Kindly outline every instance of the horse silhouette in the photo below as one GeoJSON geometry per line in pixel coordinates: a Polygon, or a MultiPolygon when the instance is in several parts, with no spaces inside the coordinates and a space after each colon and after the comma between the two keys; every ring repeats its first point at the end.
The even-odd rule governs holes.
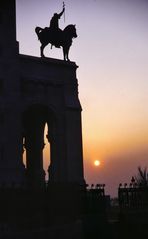
{"type": "Polygon", "coordinates": [[[69,58],[69,51],[70,47],[72,44],[72,39],[77,37],[76,29],[75,25],[71,25],[73,24],[66,26],[64,30],[60,30],[60,28],[57,33],[56,31],[56,35],[50,28],[46,27],[44,29],[40,27],[36,27],[35,30],[36,33],[41,43],[40,52],[41,57],[45,57],[43,52],[45,47],[50,43],[51,43],[51,47],[53,44],[55,47],[62,46],[63,50],[64,61],[65,60],[70,61],[69,58]]]}

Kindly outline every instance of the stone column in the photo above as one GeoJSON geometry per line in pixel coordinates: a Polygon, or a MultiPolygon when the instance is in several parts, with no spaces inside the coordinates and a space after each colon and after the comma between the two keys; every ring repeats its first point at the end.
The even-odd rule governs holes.
{"type": "Polygon", "coordinates": [[[26,156],[27,174],[27,179],[29,186],[39,188],[44,186],[45,184],[45,173],[43,169],[43,153],[44,143],[43,138],[41,134],[41,131],[39,127],[35,127],[35,130],[32,130],[32,132],[27,132],[25,139],[26,156]]]}
{"type": "Polygon", "coordinates": [[[56,115],[56,120],[52,122],[50,122],[48,129],[48,133],[47,137],[50,144],[51,164],[50,164],[48,172],[49,172],[49,183],[67,183],[67,170],[66,147],[66,142],[67,144],[65,137],[65,118],[64,116],[60,111],[58,115],[56,115]]]}
{"type": "Polygon", "coordinates": [[[81,109],[68,109],[66,113],[66,118],[67,128],[66,132],[67,148],[66,155],[67,159],[68,179],[69,182],[77,183],[80,185],[85,185],[83,170],[83,158],[82,139],[82,135],[81,116],[81,109]]]}
{"type": "Polygon", "coordinates": [[[0,184],[5,184],[5,186],[11,187],[12,184],[19,186],[24,183],[25,179],[25,168],[22,162],[22,143],[21,120],[21,109],[22,109],[20,93],[19,56],[19,51],[18,44],[16,40],[16,23],[15,4],[15,0],[0,0],[0,27],[1,31],[0,44],[0,112],[3,112],[3,123],[1,120],[0,127],[0,146],[1,150],[0,159],[0,184]]]}
{"type": "MultiPolygon", "coordinates": [[[[48,168],[48,182],[51,183],[55,182],[56,180],[57,167],[56,166],[57,162],[56,158],[57,159],[56,141],[55,136],[53,133],[53,132],[49,132],[49,129],[48,131],[47,138],[50,145],[50,164],[48,168]]],[[[51,130],[53,131],[53,129],[51,130]]]]}

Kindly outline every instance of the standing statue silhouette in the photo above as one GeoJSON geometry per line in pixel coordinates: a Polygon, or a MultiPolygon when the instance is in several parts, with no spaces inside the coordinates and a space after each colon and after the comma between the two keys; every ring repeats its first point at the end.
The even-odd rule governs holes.
{"type": "Polygon", "coordinates": [[[65,11],[65,7],[63,5],[63,10],[58,14],[59,13],[54,13],[54,14],[50,21],[50,25],[49,27],[53,36],[55,45],[55,47],[60,48],[60,45],[58,40],[57,40],[62,31],[59,27],[59,20],[61,16],[62,16],[65,11]]]}

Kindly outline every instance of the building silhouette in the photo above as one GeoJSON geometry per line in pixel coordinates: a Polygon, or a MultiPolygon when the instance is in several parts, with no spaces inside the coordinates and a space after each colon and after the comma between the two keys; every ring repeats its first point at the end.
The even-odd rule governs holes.
{"type": "Polygon", "coordinates": [[[68,222],[78,220],[82,211],[82,195],[85,190],[85,183],[83,171],[82,137],[81,118],[81,107],[78,95],[78,84],[76,74],[77,66],[74,62],[70,62],[49,58],[43,58],[30,56],[19,54],[19,44],[16,40],[16,23],[15,0],[0,0],[0,28],[1,32],[0,43],[0,234],[1,228],[5,228],[9,231],[27,230],[33,229],[37,230],[41,227],[47,227],[68,222]],[[44,133],[46,123],[48,127],[47,139],[50,145],[50,163],[48,171],[49,175],[48,182],[45,182],[45,174],[43,166],[44,133]],[[23,162],[23,154],[26,150],[26,166],[23,162]]]}
{"type": "Polygon", "coordinates": [[[19,45],[16,39],[16,28],[15,5],[15,1],[2,0],[0,3],[0,26],[1,30],[0,45],[0,132],[0,184],[7,186],[14,184],[20,185],[25,183],[33,187],[42,187],[45,183],[45,173],[43,169],[43,159],[44,137],[45,124],[47,123],[48,127],[48,133],[47,137],[51,150],[51,163],[49,167],[49,183],[72,183],[82,185],[84,184],[83,167],[82,142],[81,123],[81,106],[78,97],[78,85],[76,75],[77,65],[73,62],[69,62],[48,58],[43,59],[41,58],[19,54],[19,45]],[[26,168],[23,163],[23,155],[24,149],[26,152],[26,168]]]}

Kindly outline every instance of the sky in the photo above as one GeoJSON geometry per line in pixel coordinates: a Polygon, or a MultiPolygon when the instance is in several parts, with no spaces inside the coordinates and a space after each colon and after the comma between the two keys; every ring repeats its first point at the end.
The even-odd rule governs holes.
{"type": "MultiPolygon", "coordinates": [[[[66,9],[65,18],[61,17],[59,24],[61,29],[70,24],[76,24],[78,37],[73,40],[73,44],[70,50],[70,60],[75,62],[79,67],[77,71],[77,76],[79,84],[79,98],[83,109],[82,114],[83,142],[84,165],[85,177],[87,183],[106,183],[106,193],[116,197],[119,183],[130,183],[131,177],[137,173],[138,166],[148,166],[148,109],[147,105],[148,99],[148,25],[148,0],[65,0],[66,9]],[[98,167],[94,166],[94,160],[99,160],[100,164],[98,167]]],[[[17,20],[17,39],[20,45],[20,53],[39,57],[40,53],[40,44],[34,31],[35,26],[45,27],[49,26],[50,20],[54,12],[59,13],[62,9],[62,1],[58,0],[16,0],[17,20]]],[[[48,57],[63,59],[62,50],[54,48],[51,50],[48,45],[45,49],[45,55],[48,57]]],[[[47,166],[49,156],[46,152],[45,159],[47,166]]]]}

